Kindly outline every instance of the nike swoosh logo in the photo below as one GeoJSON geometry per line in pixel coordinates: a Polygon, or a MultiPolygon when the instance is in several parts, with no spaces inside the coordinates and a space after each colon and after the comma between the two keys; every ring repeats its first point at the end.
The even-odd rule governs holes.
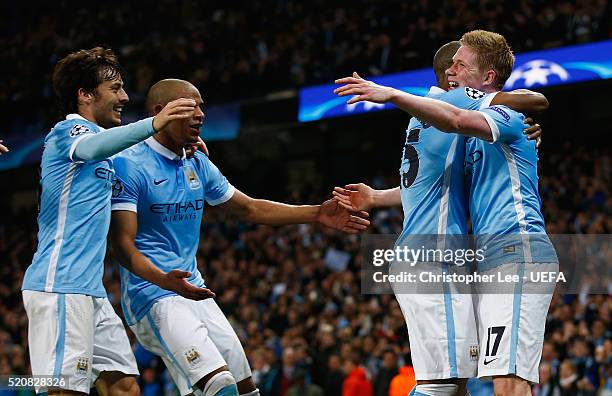
{"type": "Polygon", "coordinates": [[[164,179],[157,181],[159,180],[154,180],[154,184],[157,185],[158,185],[168,180],[167,178],[165,179],[164,179]]]}
{"type": "Polygon", "coordinates": [[[484,365],[487,365],[498,359],[499,358],[495,358],[491,360],[487,361],[486,357],[484,360],[484,365]]]}

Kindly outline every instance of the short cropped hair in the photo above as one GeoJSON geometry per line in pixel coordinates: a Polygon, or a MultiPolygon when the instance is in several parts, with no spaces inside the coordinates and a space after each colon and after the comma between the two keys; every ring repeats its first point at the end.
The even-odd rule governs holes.
{"type": "Polygon", "coordinates": [[[433,61],[433,67],[437,80],[439,86],[444,80],[446,70],[452,66],[453,61],[453,57],[461,45],[460,41],[452,41],[447,43],[440,47],[434,56],[433,61]]]}
{"type": "Polygon", "coordinates": [[[460,41],[462,45],[468,47],[476,52],[478,66],[480,70],[485,71],[492,68],[496,74],[496,78],[493,84],[497,89],[502,89],[506,81],[510,76],[514,63],[514,56],[512,50],[503,36],[497,33],[481,30],[476,30],[465,33],[462,37],[460,41]]]}
{"type": "Polygon", "coordinates": [[[123,72],[116,56],[111,49],[100,47],[96,47],[88,50],[83,49],[69,54],[60,60],[56,65],[54,69],[52,78],[54,91],[58,99],[59,105],[63,114],[76,113],[78,109],[77,94],[79,89],[83,89],[88,92],[94,93],[99,84],[105,81],[110,81],[122,76],[123,72]]]}

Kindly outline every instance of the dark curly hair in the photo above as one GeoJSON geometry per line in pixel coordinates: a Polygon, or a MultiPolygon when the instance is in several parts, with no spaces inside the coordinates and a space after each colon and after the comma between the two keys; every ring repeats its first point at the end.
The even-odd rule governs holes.
{"type": "Polygon", "coordinates": [[[100,47],[96,47],[88,50],[80,50],[69,54],[60,60],[54,68],[52,80],[54,90],[59,102],[59,106],[63,114],[76,113],[78,109],[77,92],[81,88],[88,92],[94,93],[99,84],[105,81],[113,80],[123,75],[123,71],[116,56],[111,49],[100,47]]]}

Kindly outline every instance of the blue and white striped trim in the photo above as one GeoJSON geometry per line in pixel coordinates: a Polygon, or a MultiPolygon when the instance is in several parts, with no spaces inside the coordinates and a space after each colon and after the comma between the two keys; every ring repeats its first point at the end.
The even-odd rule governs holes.
{"type": "Polygon", "coordinates": [[[124,202],[120,202],[118,203],[113,203],[111,206],[111,211],[128,211],[137,213],[138,212],[136,203],[124,202]]]}
{"type": "Polygon", "coordinates": [[[71,163],[66,174],[60,196],[59,203],[56,233],[54,237],[54,247],[51,254],[47,274],[45,285],[45,292],[53,292],[58,260],[63,240],[66,222],[69,195],[74,176],[75,171],[77,167],[77,163],[71,163]]]}
{"type": "Polygon", "coordinates": [[[66,311],[65,294],[56,294],[57,298],[58,318],[57,336],[56,340],[55,349],[55,362],[53,374],[54,377],[58,377],[62,374],[61,371],[64,359],[65,342],[66,324],[66,311]]]}
{"type": "Polygon", "coordinates": [[[449,203],[450,187],[452,172],[452,166],[459,137],[455,136],[451,145],[445,161],[445,169],[443,177],[442,193],[441,195],[439,212],[437,238],[437,249],[445,249],[445,236],[447,231],[449,210],[449,203]]]}
{"type": "Polygon", "coordinates": [[[215,206],[226,202],[232,198],[236,190],[234,186],[229,183],[228,184],[228,188],[224,194],[219,198],[213,200],[207,198],[206,200],[210,205],[215,206]]]}
{"type": "Polygon", "coordinates": [[[491,116],[485,112],[479,111],[484,117],[489,126],[491,130],[492,135],[492,139],[493,140],[488,143],[494,143],[499,139],[500,135],[499,129],[497,125],[491,116]]]}
{"type": "Polygon", "coordinates": [[[187,374],[182,367],[181,367],[176,359],[163,339],[149,311],[146,315],[147,319],[152,330],[154,335],[167,356],[173,363],[176,367],[179,370],[186,380],[190,389],[193,389],[193,386],[187,374]]]}
{"type": "MultiPolygon", "coordinates": [[[[445,314],[448,343],[448,355],[450,371],[450,378],[458,378],[458,373],[456,351],[456,340],[455,325],[452,301],[452,297],[449,284],[446,282],[443,283],[444,294],[445,314]]],[[[449,273],[449,264],[443,264],[444,268],[442,273],[449,273]]]]}
{"type": "Polygon", "coordinates": [[[135,317],[131,308],[131,299],[128,292],[130,272],[126,268],[120,268],[121,280],[121,301],[122,309],[124,313],[127,323],[130,327],[136,323],[135,317]]]}
{"type": "Polygon", "coordinates": [[[507,144],[499,144],[505,156],[508,167],[511,183],[514,206],[520,231],[523,248],[524,262],[532,262],[532,256],[529,237],[527,230],[526,217],[526,213],[522,201],[521,186],[520,177],[514,155],[507,144]]]}
{"type": "Polygon", "coordinates": [[[508,373],[512,374],[516,374],[517,372],[516,362],[518,345],[518,334],[520,322],[521,304],[523,288],[523,280],[525,265],[525,263],[517,263],[518,269],[519,282],[515,285],[515,289],[513,299],[513,310],[511,334],[508,373]]]}

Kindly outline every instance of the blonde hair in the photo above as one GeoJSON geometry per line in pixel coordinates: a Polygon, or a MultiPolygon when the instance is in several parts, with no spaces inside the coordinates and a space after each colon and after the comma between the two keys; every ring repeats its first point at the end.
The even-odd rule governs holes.
{"type": "Polygon", "coordinates": [[[462,37],[460,41],[462,45],[468,47],[476,52],[477,63],[480,70],[485,71],[492,68],[496,73],[496,77],[493,84],[497,89],[502,89],[506,81],[510,76],[514,63],[514,56],[512,50],[503,36],[497,33],[481,30],[476,30],[465,33],[462,37]]]}

